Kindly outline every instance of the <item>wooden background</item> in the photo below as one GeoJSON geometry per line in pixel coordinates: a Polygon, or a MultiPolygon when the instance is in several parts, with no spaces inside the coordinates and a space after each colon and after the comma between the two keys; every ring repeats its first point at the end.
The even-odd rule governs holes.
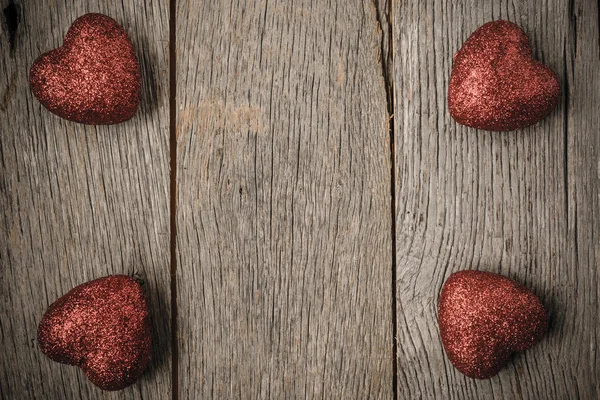
{"type": "Polygon", "coordinates": [[[202,1],[0,0],[4,12],[0,37],[0,399],[396,398],[401,399],[599,399],[600,393],[600,83],[599,9],[597,0],[408,1],[274,0],[202,1]],[[152,365],[139,382],[121,392],[100,392],[76,368],[51,362],[41,354],[35,340],[38,322],[48,305],[77,284],[113,273],[135,274],[145,281],[153,318],[154,351],[152,365]],[[563,89],[560,106],[540,124],[515,133],[488,133],[457,125],[449,116],[445,99],[453,55],[477,26],[494,19],[508,19],[522,26],[529,35],[534,55],[558,73],[563,89]],[[116,126],[98,127],[73,124],[48,113],[30,93],[27,76],[30,65],[42,53],[58,46],[72,21],[86,12],[103,12],[124,25],[136,47],[144,78],[142,107],[134,119],[116,126]],[[437,295],[447,276],[463,268],[500,272],[530,286],[552,314],[550,332],[540,345],[519,355],[495,377],[485,381],[469,380],[453,368],[443,353],[436,320],[437,295]]]}

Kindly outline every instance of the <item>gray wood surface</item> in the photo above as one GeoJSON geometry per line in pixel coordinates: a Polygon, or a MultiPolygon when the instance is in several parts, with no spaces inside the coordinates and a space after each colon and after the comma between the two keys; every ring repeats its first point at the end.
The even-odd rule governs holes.
{"type": "MultiPolygon", "coordinates": [[[[12,43],[4,20],[0,34],[0,399],[169,399],[175,383],[179,398],[388,398],[415,399],[600,399],[600,112],[600,32],[597,0],[339,1],[335,0],[177,1],[176,35],[177,129],[177,382],[172,383],[169,196],[169,1],[16,0],[20,20],[12,43]],[[45,359],[35,341],[37,325],[47,306],[77,284],[112,273],[136,274],[147,282],[155,339],[152,367],[136,385],[118,393],[99,392],[78,369],[45,359]],[[89,127],[64,121],[45,110],[32,96],[26,75],[36,56],[58,46],[72,21],[86,12],[102,12],[120,21],[133,39],[144,75],[142,108],[133,120],[111,127],[89,127]],[[530,36],[534,56],[559,73],[563,91],[560,106],[540,124],[518,132],[488,133],[457,125],[449,115],[446,100],[452,57],[469,35],[484,22],[503,18],[520,24],[530,36]],[[451,272],[472,268],[502,273],[532,287],[552,315],[549,335],[536,347],[518,355],[498,376],[486,381],[469,380],[452,367],[442,350],[436,316],[438,293],[451,272]],[[393,330],[398,353],[394,369],[393,330]]],[[[10,0],[0,0],[2,10],[10,0]]]]}
{"type": "Polygon", "coordinates": [[[398,391],[399,399],[599,399],[599,296],[600,242],[598,105],[600,100],[597,1],[429,1],[421,2],[394,2],[395,142],[396,147],[398,391]],[[558,73],[564,89],[560,106],[540,124],[518,132],[504,133],[481,132],[455,124],[447,110],[446,96],[453,55],[477,26],[494,19],[508,19],[522,26],[530,37],[534,55],[558,73]],[[542,299],[551,315],[550,333],[540,345],[518,356],[497,376],[487,381],[470,380],[453,368],[444,354],[438,332],[436,312],[439,291],[449,273],[471,268],[503,273],[531,287],[542,299]]]}
{"type": "MultiPolygon", "coordinates": [[[[0,398],[13,400],[50,399],[164,399],[170,396],[171,369],[170,364],[169,223],[168,38],[168,5],[159,2],[136,4],[132,2],[24,0],[16,2],[20,18],[12,51],[5,29],[0,37],[0,398]],[[135,274],[145,280],[153,319],[154,351],[152,365],[139,382],[121,392],[101,392],[75,367],[58,364],[44,357],[36,343],[37,325],[48,305],[73,287],[86,281],[114,273],[135,274]],[[107,127],[89,127],[62,120],[45,110],[30,92],[27,75],[29,68],[37,56],[60,45],[69,26],[79,16],[92,11],[104,12],[121,23],[132,38],[141,64],[143,80],[143,102],[137,116],[123,124],[107,127]]],[[[1,1],[3,10],[9,1],[1,1]]]]}
{"type": "Polygon", "coordinates": [[[194,3],[181,1],[177,11],[178,254],[179,398],[392,398],[392,266],[389,133],[385,91],[380,62],[380,31],[374,4],[339,1],[212,1],[194,3]]]}

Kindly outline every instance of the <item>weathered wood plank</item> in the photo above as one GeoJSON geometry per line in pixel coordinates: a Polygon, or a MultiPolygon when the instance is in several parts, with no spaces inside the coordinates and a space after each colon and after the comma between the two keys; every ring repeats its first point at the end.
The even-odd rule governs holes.
{"type": "Polygon", "coordinates": [[[16,0],[20,18],[15,40],[14,51],[10,49],[7,32],[3,31],[0,37],[0,346],[0,399],[86,399],[109,398],[164,399],[170,397],[169,193],[168,98],[168,5],[163,2],[132,2],[78,1],[16,0]],[[146,281],[153,318],[154,342],[153,364],[137,384],[121,392],[102,392],[93,386],[77,368],[58,364],[44,357],[35,341],[38,321],[49,304],[76,285],[91,279],[114,273],[137,274],[146,281]],[[118,20],[132,37],[142,67],[143,83],[143,101],[138,115],[131,121],[111,127],[89,127],[62,120],[46,111],[32,95],[27,78],[29,67],[40,54],[62,44],[63,37],[71,23],[86,12],[102,12],[118,20]]]}
{"type": "Polygon", "coordinates": [[[178,2],[177,20],[178,162],[178,305],[180,398],[388,398],[392,397],[391,228],[389,135],[385,91],[379,56],[381,39],[374,4],[357,2],[243,1],[178,2]]]}
{"type": "Polygon", "coordinates": [[[568,91],[568,122],[566,128],[567,225],[568,229],[567,264],[557,271],[556,286],[560,286],[558,304],[563,312],[557,315],[555,348],[551,355],[560,365],[552,371],[561,371],[568,377],[570,398],[575,398],[574,393],[581,399],[600,398],[600,291],[600,115],[597,108],[600,103],[600,6],[597,1],[589,0],[573,0],[569,15],[569,35],[565,53],[566,73],[565,81],[568,91]]]}
{"type": "Polygon", "coordinates": [[[433,0],[422,2],[394,2],[394,47],[397,226],[398,398],[464,399],[468,398],[525,399],[599,398],[598,342],[598,271],[600,255],[599,232],[598,112],[600,62],[598,56],[598,9],[595,1],[575,1],[572,8],[565,1],[471,1],[449,2],[433,0]],[[534,54],[558,73],[563,85],[562,105],[539,125],[518,132],[504,133],[479,132],[456,124],[448,113],[446,99],[453,54],[477,27],[493,19],[508,19],[521,25],[530,36],[534,54]],[[551,332],[541,344],[519,356],[497,376],[487,381],[470,380],[455,370],[444,355],[436,320],[437,297],[444,281],[453,271],[474,268],[506,274],[530,286],[542,299],[551,314],[551,332]]]}

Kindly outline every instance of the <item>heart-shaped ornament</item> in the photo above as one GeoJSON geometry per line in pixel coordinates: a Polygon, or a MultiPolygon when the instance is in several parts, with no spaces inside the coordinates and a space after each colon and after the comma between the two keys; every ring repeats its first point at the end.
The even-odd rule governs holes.
{"type": "Polygon", "coordinates": [[[548,115],[557,105],[560,94],[560,85],[556,74],[543,64],[533,59],[528,37],[518,25],[507,21],[494,21],[485,24],[476,30],[467,40],[455,55],[448,92],[448,104],[451,115],[458,123],[475,128],[492,131],[507,131],[519,129],[536,123],[548,115]]]}
{"type": "Polygon", "coordinates": [[[548,325],[547,314],[541,302],[529,289],[502,275],[486,272],[468,270],[455,273],[448,278],[442,289],[438,307],[438,320],[442,342],[449,359],[458,370],[469,377],[479,379],[487,379],[497,374],[510,359],[513,352],[524,351],[538,343],[547,331],[548,325]]]}
{"type": "Polygon", "coordinates": [[[39,57],[31,67],[29,77],[31,87],[34,94],[45,107],[54,114],[71,121],[94,125],[119,123],[130,119],[136,112],[140,101],[141,85],[140,68],[131,42],[125,30],[113,19],[105,15],[92,13],[84,15],[76,20],[69,29],[65,37],[63,46],[46,53],[39,57]]]}
{"type": "Polygon", "coordinates": [[[131,278],[123,275],[114,275],[88,282],[76,287],[53,303],[45,313],[38,327],[38,341],[43,353],[52,360],[62,363],[79,366],[96,386],[104,390],[119,390],[135,382],[146,368],[150,360],[151,350],[151,331],[147,304],[141,285],[131,278]]]}

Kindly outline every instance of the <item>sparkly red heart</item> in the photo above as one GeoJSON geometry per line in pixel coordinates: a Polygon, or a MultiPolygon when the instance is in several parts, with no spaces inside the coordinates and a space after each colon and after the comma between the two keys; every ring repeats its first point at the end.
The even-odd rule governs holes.
{"type": "Polygon", "coordinates": [[[513,352],[523,351],[538,343],[547,331],[548,321],[546,312],[541,302],[529,289],[506,277],[492,273],[468,270],[455,273],[448,278],[442,289],[438,309],[438,320],[442,342],[449,359],[458,370],[469,377],[479,379],[487,379],[497,374],[510,359],[513,352]]]}
{"type": "Polygon", "coordinates": [[[459,51],[455,54],[448,94],[448,104],[451,115],[458,123],[480,129],[492,131],[507,131],[519,129],[536,123],[548,115],[557,105],[560,94],[560,85],[556,74],[543,64],[533,59],[527,36],[519,26],[507,21],[493,21],[485,24],[476,30],[467,40],[459,51]]]}
{"type": "Polygon", "coordinates": [[[63,46],[42,55],[36,60],[31,68],[29,78],[33,93],[46,108],[53,113],[68,120],[91,125],[120,123],[129,119],[136,113],[140,100],[141,82],[139,65],[131,42],[125,30],[114,20],[102,14],[86,14],[75,21],[69,29],[65,37],[63,46]]]}
{"type": "Polygon", "coordinates": [[[79,366],[96,386],[104,390],[117,390],[122,389],[136,381],[150,362],[151,340],[151,332],[148,309],[141,286],[132,278],[122,275],[115,275],[91,281],[76,287],[53,303],[45,313],[38,327],[38,341],[43,353],[52,360],[62,363],[79,366]]]}

